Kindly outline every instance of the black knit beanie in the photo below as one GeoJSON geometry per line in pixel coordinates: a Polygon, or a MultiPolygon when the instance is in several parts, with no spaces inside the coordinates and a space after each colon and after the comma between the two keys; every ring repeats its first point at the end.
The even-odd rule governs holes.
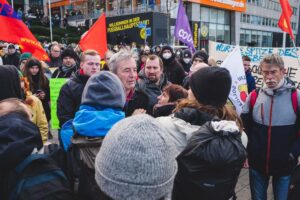
{"type": "Polygon", "coordinates": [[[172,54],[174,53],[172,47],[167,45],[165,46],[163,46],[161,52],[163,52],[165,50],[170,50],[172,54]]]}
{"type": "Polygon", "coordinates": [[[61,55],[61,59],[65,58],[66,57],[70,57],[74,59],[76,61],[77,61],[79,57],[73,49],[68,48],[64,50],[61,55]]]}
{"type": "Polygon", "coordinates": [[[190,87],[195,97],[199,103],[206,105],[211,105],[217,107],[223,107],[226,103],[231,87],[231,82],[232,82],[230,74],[228,70],[224,68],[216,67],[205,67],[193,73],[190,79],[190,87]]]}
{"type": "Polygon", "coordinates": [[[208,54],[203,51],[199,50],[201,51],[196,51],[194,54],[193,58],[192,59],[193,62],[195,58],[199,58],[203,60],[204,62],[204,63],[208,64],[208,56],[209,58],[208,54]]]}

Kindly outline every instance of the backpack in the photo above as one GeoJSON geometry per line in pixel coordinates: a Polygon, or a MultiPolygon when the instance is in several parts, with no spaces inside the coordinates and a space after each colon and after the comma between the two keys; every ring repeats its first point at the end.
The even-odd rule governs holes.
{"type": "Polygon", "coordinates": [[[288,195],[288,200],[298,200],[300,196],[300,165],[298,165],[294,170],[291,176],[288,195]]]}
{"type": "MultiPolygon", "coordinates": [[[[294,87],[292,90],[291,96],[292,104],[295,114],[297,115],[298,111],[298,100],[297,91],[294,87]]],[[[258,88],[254,90],[250,93],[250,111],[252,112],[258,96],[259,94],[260,88],[258,88]]]]}
{"type": "Polygon", "coordinates": [[[3,192],[5,199],[10,200],[23,200],[27,199],[34,200],[41,200],[39,199],[48,200],[52,200],[56,199],[65,200],[73,199],[73,197],[70,186],[69,182],[62,170],[58,167],[54,161],[46,155],[38,154],[32,154],[18,164],[16,168],[11,170],[5,175],[2,187],[3,192]]]}
{"type": "MultiPolygon", "coordinates": [[[[190,200],[222,200],[235,199],[235,189],[241,169],[246,158],[246,150],[241,141],[241,135],[239,131],[232,132],[223,130],[215,131],[212,126],[212,121],[206,123],[196,132],[195,132],[188,142],[186,147],[177,158],[178,167],[178,171],[175,178],[172,199],[177,200],[187,199],[190,200]]],[[[227,123],[229,121],[219,121],[227,123]]]]}
{"type": "Polygon", "coordinates": [[[90,137],[82,136],[75,132],[71,139],[71,143],[69,147],[67,152],[68,172],[68,176],[72,183],[75,194],[77,194],[80,199],[98,199],[100,194],[100,190],[95,180],[95,169],[94,165],[96,156],[102,144],[103,137],[90,137]]]}

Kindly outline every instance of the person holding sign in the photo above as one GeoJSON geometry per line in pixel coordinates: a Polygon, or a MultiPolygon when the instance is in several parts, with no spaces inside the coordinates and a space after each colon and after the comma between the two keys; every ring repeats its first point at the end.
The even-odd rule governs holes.
{"type": "Polygon", "coordinates": [[[248,146],[248,160],[249,166],[250,186],[252,199],[267,200],[267,191],[270,177],[272,176],[273,188],[275,199],[287,199],[290,176],[300,154],[299,116],[297,116],[299,108],[300,91],[295,88],[292,84],[288,83],[284,77],[285,73],[285,68],[283,60],[278,54],[271,54],[263,58],[260,64],[260,68],[263,76],[264,86],[258,90],[253,90],[247,98],[241,116],[247,134],[249,139],[248,146]]]}

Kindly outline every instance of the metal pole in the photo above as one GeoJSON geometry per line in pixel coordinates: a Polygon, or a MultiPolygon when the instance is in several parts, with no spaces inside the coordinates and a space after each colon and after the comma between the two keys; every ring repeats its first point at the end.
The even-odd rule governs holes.
{"type": "Polygon", "coordinates": [[[14,10],[14,0],[11,0],[11,5],[14,10]]]}
{"type": "Polygon", "coordinates": [[[51,17],[52,19],[51,14],[51,5],[50,0],[48,0],[49,11],[49,15],[47,16],[49,16],[50,30],[50,34],[51,44],[53,42],[52,27],[52,21],[51,17]]]}
{"type": "Polygon", "coordinates": [[[286,32],[283,32],[283,41],[282,48],[285,48],[286,46],[286,32]]]}

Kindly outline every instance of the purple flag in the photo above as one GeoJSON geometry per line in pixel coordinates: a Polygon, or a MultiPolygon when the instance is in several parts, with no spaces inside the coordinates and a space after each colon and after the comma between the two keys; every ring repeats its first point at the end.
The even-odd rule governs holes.
{"type": "Polygon", "coordinates": [[[185,9],[183,5],[182,0],[180,0],[179,3],[178,13],[176,21],[175,31],[174,32],[174,36],[179,40],[184,43],[185,43],[194,53],[195,49],[193,41],[193,36],[190,27],[188,19],[186,14],[185,9]]]}

